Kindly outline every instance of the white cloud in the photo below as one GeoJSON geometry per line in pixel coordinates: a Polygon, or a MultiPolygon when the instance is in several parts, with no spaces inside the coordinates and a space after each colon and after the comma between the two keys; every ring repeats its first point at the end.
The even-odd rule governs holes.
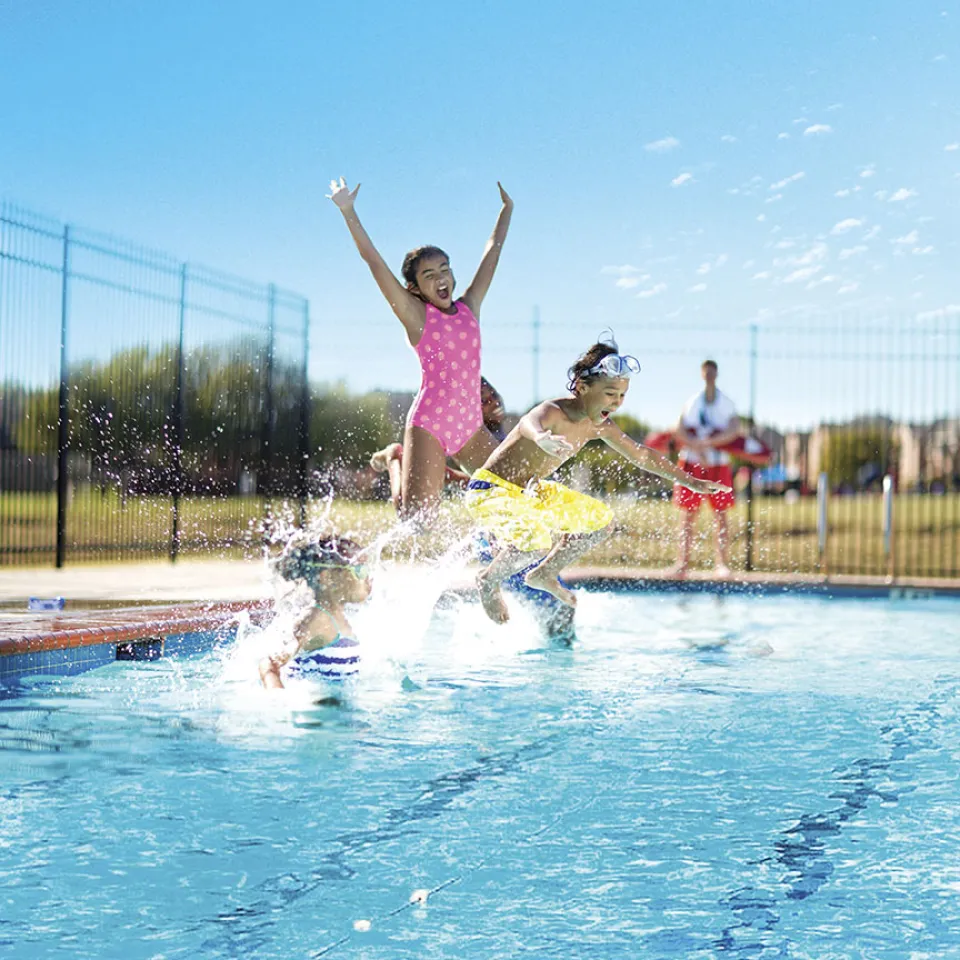
{"type": "Polygon", "coordinates": [[[850,248],[843,249],[839,252],[838,259],[841,260],[846,260],[864,253],[868,251],[868,246],[861,244],[850,248]]]}
{"type": "Polygon", "coordinates": [[[766,219],[766,215],[761,213],[755,219],[759,222],[764,222],[766,219]]]}
{"type": "Polygon", "coordinates": [[[810,247],[804,254],[792,261],[798,265],[804,265],[816,263],[826,258],[828,252],[828,248],[826,244],[822,242],[817,242],[810,247]]]}
{"type": "Polygon", "coordinates": [[[832,128],[830,125],[822,124],[815,124],[808,127],[804,130],[804,136],[808,136],[823,135],[832,133],[832,128]]]}
{"type": "Polygon", "coordinates": [[[888,191],[884,190],[879,190],[874,192],[874,198],[880,201],[885,201],[888,195],[888,191]]]}
{"type": "Polygon", "coordinates": [[[923,247],[915,247],[912,251],[913,254],[922,256],[925,255],[929,255],[935,252],[933,245],[928,245],[923,247]]]}
{"type": "Polygon", "coordinates": [[[644,149],[650,152],[661,153],[668,152],[680,146],[680,141],[673,136],[670,136],[645,144],[644,149]]]}
{"type": "Polygon", "coordinates": [[[827,111],[832,112],[841,109],[843,104],[838,102],[832,104],[827,107],[827,111]]]}
{"type": "Polygon", "coordinates": [[[627,276],[629,277],[621,277],[615,281],[615,286],[622,289],[632,289],[640,285],[641,281],[640,277],[627,276]]]}
{"type": "Polygon", "coordinates": [[[770,204],[781,200],[783,195],[780,193],[779,193],[767,198],[764,203],[770,204]]]}
{"type": "Polygon", "coordinates": [[[707,289],[707,285],[704,283],[699,283],[689,288],[689,292],[697,293],[705,291],[707,289]]]}
{"type": "Polygon", "coordinates": [[[917,243],[919,239],[918,232],[916,229],[909,232],[909,233],[897,238],[893,238],[890,242],[897,245],[913,245],[917,243]]]}
{"type": "Polygon", "coordinates": [[[806,176],[804,171],[800,171],[770,185],[769,190],[773,191],[782,189],[791,183],[802,179],[806,176]]]}
{"type": "Polygon", "coordinates": [[[786,132],[779,132],[777,139],[782,140],[790,139],[790,134],[786,132]]]}
{"type": "Polygon", "coordinates": [[[725,134],[720,137],[721,142],[729,143],[733,143],[738,142],[738,138],[732,135],[725,134]]]}
{"type": "Polygon", "coordinates": [[[814,289],[821,286],[839,282],[841,278],[837,275],[832,274],[828,274],[811,281],[807,286],[807,289],[814,289]]]}
{"type": "Polygon", "coordinates": [[[846,188],[836,191],[835,194],[836,197],[841,198],[846,197],[854,193],[858,192],[862,189],[860,185],[857,185],[851,188],[846,188]]]}
{"type": "Polygon", "coordinates": [[[671,186],[678,187],[693,181],[693,176],[689,173],[682,173],[671,181],[671,186]]]}
{"type": "Polygon", "coordinates": [[[937,55],[933,58],[933,62],[939,62],[946,61],[948,58],[946,54],[941,53],[937,55]]]}
{"type": "Polygon", "coordinates": [[[863,221],[853,218],[848,218],[838,222],[830,231],[832,235],[840,235],[852,229],[862,225],[863,221]]]}
{"type": "Polygon", "coordinates": [[[742,264],[742,269],[747,269],[752,268],[755,264],[755,260],[749,259],[742,264]]]}
{"type": "Polygon", "coordinates": [[[637,298],[646,299],[660,294],[667,290],[667,285],[661,282],[656,284],[652,287],[642,291],[637,294],[637,298]]]}
{"type": "Polygon", "coordinates": [[[601,273],[605,275],[611,275],[623,277],[627,276],[636,275],[642,273],[641,268],[630,264],[625,264],[621,265],[606,265],[601,268],[601,273]]]}
{"type": "Polygon", "coordinates": [[[837,291],[838,294],[845,294],[852,293],[859,289],[859,282],[854,281],[843,285],[837,291]]]}
{"type": "Polygon", "coordinates": [[[802,117],[796,118],[792,121],[794,125],[797,125],[808,122],[808,118],[804,116],[800,116],[802,117]]]}
{"type": "Polygon", "coordinates": [[[948,152],[952,152],[960,150],[960,143],[956,142],[948,144],[943,149],[948,152]]]}
{"type": "Polygon", "coordinates": [[[864,169],[860,171],[859,176],[865,179],[873,177],[875,174],[875,164],[868,164],[864,169]]]}
{"type": "Polygon", "coordinates": [[[910,188],[900,188],[890,196],[888,202],[901,202],[917,195],[917,191],[910,188]]]}
{"type": "Polygon", "coordinates": [[[795,246],[794,241],[787,239],[779,241],[774,245],[776,249],[789,249],[795,246]]]}
{"type": "Polygon", "coordinates": [[[714,269],[722,267],[728,260],[728,256],[725,254],[720,254],[712,261],[708,261],[704,262],[697,268],[696,273],[699,275],[704,275],[708,274],[714,269]]]}
{"type": "Polygon", "coordinates": [[[793,283],[810,279],[823,269],[821,265],[814,265],[800,268],[787,275],[784,279],[784,283],[793,283]]]}
{"type": "Polygon", "coordinates": [[[765,280],[769,279],[771,275],[769,271],[762,271],[755,274],[752,278],[752,280],[765,280]]]}
{"type": "Polygon", "coordinates": [[[950,304],[940,308],[916,314],[916,320],[921,321],[937,320],[960,316],[960,305],[956,304],[950,304]]]}
{"type": "Polygon", "coordinates": [[[714,267],[718,268],[724,265],[728,260],[728,256],[725,254],[719,254],[714,263],[714,267]]]}
{"type": "Polygon", "coordinates": [[[863,241],[868,241],[873,239],[879,235],[882,231],[882,226],[876,225],[872,227],[866,232],[862,238],[863,241]]]}

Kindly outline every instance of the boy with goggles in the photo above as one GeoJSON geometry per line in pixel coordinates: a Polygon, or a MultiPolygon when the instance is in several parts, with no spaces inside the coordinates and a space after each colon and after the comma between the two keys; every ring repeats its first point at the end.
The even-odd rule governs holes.
{"type": "Polygon", "coordinates": [[[509,615],[499,587],[506,578],[535,563],[523,579],[530,587],[550,593],[565,603],[575,607],[575,595],[558,581],[561,570],[606,538],[613,512],[602,502],[547,479],[560,465],[577,454],[590,441],[601,440],[634,465],[706,495],[730,489],[721,484],[693,478],[659,454],[634,442],[610,418],[624,402],[631,376],[641,369],[635,357],[620,355],[614,342],[597,342],[568,370],[570,396],[543,402],[527,413],[469,482],[466,497],[467,508],[482,529],[494,535],[499,548],[490,563],[476,578],[485,612],[496,622],[505,623],[509,615]]]}

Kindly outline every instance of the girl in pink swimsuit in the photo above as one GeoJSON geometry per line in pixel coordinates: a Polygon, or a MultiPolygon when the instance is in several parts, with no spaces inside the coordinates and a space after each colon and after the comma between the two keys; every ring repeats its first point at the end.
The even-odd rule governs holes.
{"type": "Polygon", "coordinates": [[[359,185],[351,191],[343,179],[331,182],[330,198],[341,211],[359,251],[404,329],[421,365],[421,386],[408,415],[403,447],[400,514],[406,518],[435,509],[442,492],[447,457],[452,457],[469,473],[481,467],[498,442],[483,424],[480,399],[480,371],[481,339],[477,316],[495,272],[512,214],[513,202],[499,183],[502,207],[475,276],[461,298],[453,300],[455,281],[446,253],[434,246],[418,247],[406,255],[401,272],[407,286],[401,285],[374,246],[355,212],[354,204],[359,185]]]}

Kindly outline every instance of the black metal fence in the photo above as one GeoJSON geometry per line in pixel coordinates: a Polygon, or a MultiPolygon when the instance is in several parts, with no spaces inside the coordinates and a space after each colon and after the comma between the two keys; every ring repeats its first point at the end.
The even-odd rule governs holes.
{"type": "MultiPolygon", "coordinates": [[[[700,363],[709,356],[720,364],[719,386],[736,401],[740,413],[774,452],[769,468],[739,471],[739,502],[731,517],[733,565],[749,571],[912,578],[960,578],[960,308],[949,307],[908,316],[812,313],[741,323],[683,323],[675,318],[617,326],[620,345],[640,357],[644,369],[631,388],[633,407],[653,430],[674,427],[685,400],[700,387],[700,363]]],[[[637,482],[637,472],[609,467],[595,458],[578,479],[619,498],[618,511],[625,531],[611,543],[609,558],[659,568],[676,559],[676,519],[666,484],[637,482]]],[[[565,392],[565,370],[601,324],[552,324],[534,313],[527,328],[501,317],[486,324],[484,370],[495,383],[509,378],[501,369],[515,371],[517,349],[529,344],[533,383],[542,383],[544,396],[565,392]]],[[[695,564],[708,568],[713,561],[710,510],[702,510],[695,564]]]]}
{"type": "Polygon", "coordinates": [[[281,503],[294,503],[301,523],[307,502],[310,396],[307,376],[309,305],[300,295],[185,263],[125,241],[65,225],[6,204],[0,210],[0,564],[148,557],[238,547],[258,540],[257,524],[281,503]]]}

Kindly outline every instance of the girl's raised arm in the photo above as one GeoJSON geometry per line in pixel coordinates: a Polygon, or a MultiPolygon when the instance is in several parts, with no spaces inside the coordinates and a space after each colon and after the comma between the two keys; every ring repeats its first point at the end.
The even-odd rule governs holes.
{"type": "Polygon", "coordinates": [[[406,289],[396,278],[377,250],[355,212],[354,206],[359,184],[351,191],[343,178],[331,182],[331,194],[327,195],[340,210],[361,256],[368,266],[378,286],[394,312],[405,328],[411,343],[417,342],[422,334],[425,321],[425,309],[423,303],[406,289]]]}
{"type": "Polygon", "coordinates": [[[463,295],[462,299],[475,315],[479,316],[480,308],[492,281],[509,227],[514,203],[498,181],[498,186],[503,204],[492,234],[486,246],[479,266],[473,280],[463,295]]]}

